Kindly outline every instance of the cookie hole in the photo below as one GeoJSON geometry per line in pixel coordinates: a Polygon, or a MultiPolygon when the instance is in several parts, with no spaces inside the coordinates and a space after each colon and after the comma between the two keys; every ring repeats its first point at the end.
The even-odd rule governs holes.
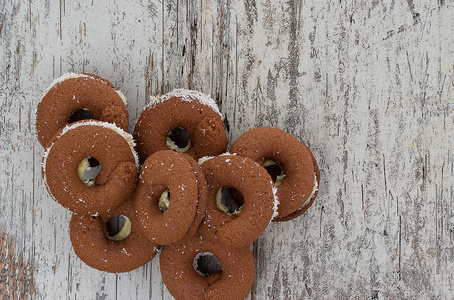
{"type": "Polygon", "coordinates": [[[181,127],[178,127],[172,130],[167,134],[166,143],[169,149],[182,153],[187,151],[191,148],[191,144],[189,134],[185,129],[181,127]]]}
{"type": "Polygon", "coordinates": [[[71,114],[68,120],[68,124],[69,124],[82,120],[89,119],[93,119],[93,116],[87,108],[83,108],[75,111],[71,114]]]}
{"type": "Polygon", "coordinates": [[[170,194],[169,189],[166,189],[161,195],[158,204],[159,209],[164,213],[166,212],[169,206],[170,202],[170,194]]]}
{"type": "Polygon", "coordinates": [[[94,186],[96,178],[100,172],[101,171],[101,167],[100,163],[96,158],[92,157],[87,157],[80,162],[77,170],[77,174],[78,176],[81,180],[83,182],[88,186],[94,186]]]}
{"type": "Polygon", "coordinates": [[[270,159],[266,159],[262,165],[267,171],[271,177],[276,187],[280,185],[282,182],[285,176],[284,171],[281,165],[278,163],[270,159]]]}
{"type": "Polygon", "coordinates": [[[230,215],[233,214],[240,214],[242,210],[242,207],[244,203],[244,197],[242,193],[238,190],[232,187],[227,188],[225,187],[220,187],[216,193],[216,203],[218,208],[222,211],[230,215]]]}
{"type": "Polygon", "coordinates": [[[200,275],[204,277],[207,277],[218,272],[222,272],[221,264],[214,254],[210,252],[199,252],[194,258],[193,263],[193,267],[196,272],[200,275]]]}
{"type": "Polygon", "coordinates": [[[110,220],[106,223],[106,227],[108,232],[108,237],[106,237],[110,240],[116,241],[120,241],[125,239],[130,235],[131,231],[131,223],[128,217],[123,215],[116,215],[109,219],[110,220]]]}

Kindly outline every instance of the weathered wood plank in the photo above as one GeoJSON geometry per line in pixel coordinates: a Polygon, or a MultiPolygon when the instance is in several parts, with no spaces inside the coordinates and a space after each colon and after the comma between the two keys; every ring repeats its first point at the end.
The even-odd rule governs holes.
{"type": "Polygon", "coordinates": [[[146,101],[146,95],[154,94],[159,87],[162,76],[159,68],[161,57],[161,9],[161,3],[147,1],[131,3],[120,10],[114,2],[109,5],[87,1],[67,3],[61,0],[58,5],[23,2],[16,5],[5,3],[2,19],[2,72],[4,80],[2,87],[2,145],[14,147],[1,150],[5,163],[2,174],[2,202],[3,206],[2,221],[9,227],[4,231],[24,243],[23,247],[15,247],[34,263],[34,273],[38,275],[35,282],[37,298],[99,298],[113,298],[133,295],[140,300],[151,293],[150,280],[142,280],[151,277],[151,265],[125,275],[105,274],[89,268],[77,258],[71,248],[68,231],[69,213],[50,199],[42,184],[40,165],[43,149],[36,142],[34,124],[34,112],[43,89],[56,77],[67,71],[96,73],[110,80],[125,93],[129,100],[128,106],[132,121],[136,119],[146,101]],[[11,18],[10,23],[6,23],[6,17],[11,18]]]}
{"type": "MultiPolygon", "coordinates": [[[[453,22],[441,23],[433,16],[439,12],[437,5],[377,3],[372,7],[363,3],[311,3],[291,2],[272,10],[281,21],[288,17],[288,61],[280,88],[288,86],[285,97],[278,99],[285,107],[278,115],[283,117],[284,127],[310,145],[322,167],[322,183],[318,203],[305,216],[292,222],[274,225],[259,241],[258,299],[269,297],[298,299],[308,297],[408,297],[435,296],[448,298],[452,291],[448,284],[440,286],[439,281],[452,282],[452,276],[445,271],[452,266],[452,242],[441,233],[453,225],[445,220],[453,217],[449,205],[452,196],[444,197],[452,187],[454,177],[444,170],[446,165],[453,165],[450,151],[442,141],[452,141],[452,104],[449,96],[441,92],[441,78],[452,75],[452,37],[439,40],[440,24],[453,26],[453,22]],[[302,44],[294,50],[291,39],[302,44]],[[288,110],[296,107],[297,118],[288,110]],[[440,264],[441,253],[445,254],[444,264],[440,264]],[[447,181],[449,188],[440,188],[447,181]]],[[[253,90],[275,91],[271,85],[264,90],[266,70],[258,66],[252,70],[244,68],[249,83],[257,81],[256,88],[245,88],[250,95],[253,90]]],[[[247,58],[265,57],[260,48],[245,49],[247,58]]],[[[248,39],[264,35],[265,25],[257,24],[248,39]]],[[[257,6],[257,13],[265,15],[269,6],[257,6]]],[[[257,121],[248,115],[251,126],[257,126],[257,121]]],[[[270,107],[271,103],[266,101],[260,107],[270,107]]],[[[276,41],[268,47],[278,46],[276,41]]]]}
{"type": "Polygon", "coordinates": [[[1,273],[0,293],[40,299],[56,298],[87,299],[172,299],[160,278],[159,257],[145,267],[126,274],[106,274],[89,268],[76,257],[70,245],[68,227],[70,214],[49,198],[41,179],[40,163],[43,150],[35,138],[34,113],[42,92],[53,79],[68,71],[96,73],[110,80],[127,95],[131,130],[149,97],[181,87],[197,89],[212,95],[217,101],[225,118],[231,143],[247,129],[259,126],[274,126],[287,130],[309,145],[319,162],[322,178],[318,200],[307,213],[294,221],[271,225],[256,244],[257,276],[251,299],[358,298],[434,298],[449,299],[453,297],[454,237],[454,161],[453,154],[454,100],[453,1],[296,1],[186,1],[182,0],[124,1],[78,1],[40,2],[3,0],[0,6],[0,177],[1,266],[6,268],[1,273]]]}

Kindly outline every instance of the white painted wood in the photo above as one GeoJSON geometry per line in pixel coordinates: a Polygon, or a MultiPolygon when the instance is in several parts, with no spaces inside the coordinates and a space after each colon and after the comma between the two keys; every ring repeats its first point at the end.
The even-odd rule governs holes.
{"type": "Polygon", "coordinates": [[[273,126],[289,131],[309,146],[318,160],[322,175],[319,196],[307,213],[293,221],[271,225],[256,243],[257,261],[256,285],[250,298],[260,299],[405,298],[453,299],[454,237],[453,191],[454,187],[453,129],[454,123],[454,0],[360,1],[251,1],[172,0],[128,1],[4,1],[0,1],[0,192],[0,228],[12,242],[2,243],[26,263],[10,264],[2,257],[0,262],[9,269],[0,291],[40,299],[172,299],[160,279],[158,257],[145,267],[126,274],[106,274],[89,268],[76,257],[70,245],[68,225],[70,214],[50,199],[42,182],[40,164],[43,151],[35,136],[34,114],[42,92],[54,78],[68,71],[95,73],[111,81],[127,95],[131,130],[150,96],[181,87],[197,89],[210,94],[219,103],[229,128],[228,136],[231,143],[246,130],[259,126],[273,126]],[[17,275],[32,270],[27,282],[17,275]],[[22,289],[15,281],[24,282],[22,289]]]}

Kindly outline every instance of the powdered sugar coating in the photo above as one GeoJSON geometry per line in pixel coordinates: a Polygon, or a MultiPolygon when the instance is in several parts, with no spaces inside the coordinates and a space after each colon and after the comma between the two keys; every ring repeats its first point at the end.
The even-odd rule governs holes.
{"type": "Polygon", "coordinates": [[[317,176],[315,172],[314,174],[314,186],[310,195],[301,208],[302,208],[307,204],[309,203],[311,199],[315,196],[315,194],[318,190],[318,185],[317,176]]]}
{"type": "MultiPolygon", "coordinates": [[[[94,80],[98,80],[102,82],[107,84],[107,82],[106,82],[100,78],[98,78],[91,76],[87,74],[78,73],[74,73],[70,72],[72,73],[66,73],[61,76],[53,81],[48,88],[44,90],[42,97],[43,98],[53,87],[66,80],[72,79],[75,78],[89,78],[94,80]]],[[[115,90],[126,106],[127,100],[124,94],[120,91],[115,89],[115,90]]]]}
{"type": "MultiPolygon", "coordinates": [[[[203,156],[205,157],[201,157],[198,161],[199,166],[200,165],[209,160],[215,157],[217,156],[215,156],[203,156]]],[[[238,154],[234,153],[224,152],[226,153],[223,153],[219,155],[218,156],[235,156],[238,154]]]]}
{"type": "Polygon", "coordinates": [[[127,99],[125,95],[119,90],[115,90],[116,92],[122,100],[123,101],[126,106],[127,104],[127,99]]]}
{"type": "MultiPolygon", "coordinates": [[[[314,186],[310,195],[301,207],[294,212],[296,212],[300,211],[306,207],[315,196],[315,195],[318,190],[319,184],[318,186],[317,176],[315,172],[314,173],[314,186]]],[[[273,219],[279,217],[277,212],[275,213],[278,215],[273,216],[273,219]]],[[[276,187],[276,191],[277,193],[277,189],[276,187]]],[[[274,188],[273,191],[274,193],[274,188]]]]}
{"type": "Polygon", "coordinates": [[[198,164],[201,165],[205,162],[215,157],[216,156],[205,156],[203,157],[202,157],[198,160],[198,164]]]}
{"type": "Polygon", "coordinates": [[[150,103],[144,109],[152,107],[158,104],[170,99],[175,98],[179,98],[183,101],[189,102],[193,101],[197,101],[204,105],[209,107],[223,118],[216,103],[210,96],[197,91],[186,89],[177,89],[165,94],[157,96],[150,96],[150,103]]]}
{"type": "Polygon", "coordinates": [[[278,217],[278,206],[280,202],[279,201],[277,194],[277,187],[274,186],[274,182],[273,181],[273,186],[272,190],[274,198],[274,203],[273,210],[274,212],[272,217],[270,221],[271,222],[274,218],[278,217]]]}
{"type": "Polygon", "coordinates": [[[100,126],[114,131],[124,138],[130,147],[132,153],[135,161],[135,165],[138,170],[139,166],[139,159],[137,154],[134,148],[136,145],[131,134],[128,133],[123,130],[115,125],[111,123],[93,120],[78,122],[66,126],[61,132],[57,138],[45,151],[43,157],[42,163],[43,175],[43,179],[47,187],[47,178],[45,170],[46,168],[47,158],[52,148],[59,138],[69,131],[81,126],[100,126]]]}

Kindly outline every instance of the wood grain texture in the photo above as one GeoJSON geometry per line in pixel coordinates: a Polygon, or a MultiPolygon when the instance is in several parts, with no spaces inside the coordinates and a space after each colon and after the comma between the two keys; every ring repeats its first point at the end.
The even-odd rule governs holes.
{"type": "Polygon", "coordinates": [[[454,136],[454,0],[427,1],[361,0],[337,1],[206,0],[92,1],[24,1],[2,0],[0,4],[0,222],[2,242],[0,266],[9,268],[1,272],[0,294],[39,299],[172,299],[160,278],[159,257],[144,267],[126,274],[106,274],[89,268],[76,257],[70,245],[68,224],[71,215],[49,197],[42,182],[40,166],[43,151],[35,135],[35,110],[44,89],[58,76],[69,71],[95,73],[109,80],[127,95],[131,130],[149,96],[167,92],[178,87],[197,89],[211,95],[219,104],[232,142],[248,129],[259,126],[273,126],[289,131],[309,146],[318,160],[321,172],[320,192],[315,204],[302,216],[290,222],[271,224],[254,246],[257,264],[256,281],[250,299],[318,299],[351,298],[355,299],[454,298],[454,156],[453,152],[454,136]]]}

